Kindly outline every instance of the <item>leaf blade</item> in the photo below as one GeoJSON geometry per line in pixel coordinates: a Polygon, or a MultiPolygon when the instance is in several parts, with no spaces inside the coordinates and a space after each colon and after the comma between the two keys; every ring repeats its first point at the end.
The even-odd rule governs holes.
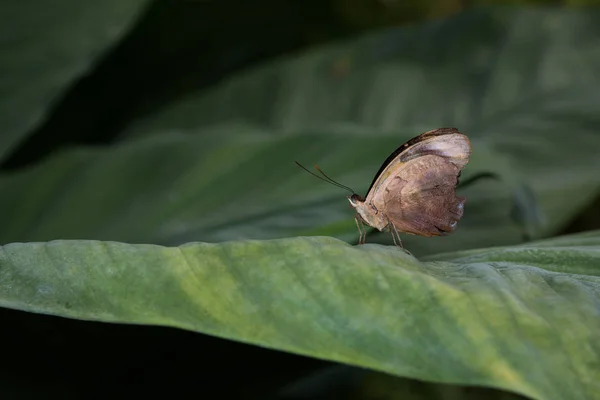
{"type": "Polygon", "coordinates": [[[0,43],[0,128],[2,132],[0,143],[0,160],[7,156],[29,133],[43,122],[58,99],[74,82],[92,68],[101,53],[119,40],[148,2],[147,0],[82,2],[76,1],[46,2],[18,1],[11,0],[0,3],[0,36],[4,39],[0,43]]]}
{"type": "MultiPolygon", "coordinates": [[[[379,164],[402,140],[384,135],[373,135],[371,141],[365,141],[362,135],[300,135],[241,134],[233,139],[228,136],[214,136],[208,135],[184,135],[146,138],[110,148],[65,151],[26,171],[0,177],[0,217],[5,227],[0,233],[0,243],[62,239],[91,239],[176,245],[196,240],[214,242],[236,239],[265,239],[303,235],[330,235],[346,240],[356,240],[357,231],[343,191],[315,179],[294,165],[293,160],[317,162],[332,177],[362,193],[366,190],[379,164]]],[[[521,242],[519,227],[510,219],[511,188],[502,182],[487,181],[459,191],[467,200],[465,216],[454,234],[443,238],[422,238],[406,234],[403,239],[414,254],[432,254],[437,252],[521,242]]],[[[540,231],[546,235],[551,234],[583,206],[593,193],[590,181],[598,179],[594,168],[583,168],[595,164],[594,160],[582,158],[579,165],[565,170],[554,164],[530,177],[509,176],[509,181],[530,180],[549,223],[540,231]]],[[[511,173],[504,156],[495,152],[484,143],[474,140],[472,159],[462,174],[464,178],[482,171],[497,169],[502,176],[511,173]]]]}
{"type": "MultiPolygon", "coordinates": [[[[220,244],[194,243],[174,248],[94,241],[61,241],[46,243],[17,243],[3,246],[0,258],[0,293],[2,306],[71,317],[116,322],[167,325],[301,354],[352,364],[398,375],[440,382],[482,385],[513,390],[538,399],[593,398],[597,393],[599,350],[595,333],[600,326],[600,278],[568,270],[577,267],[567,264],[560,273],[524,263],[491,260],[420,262],[390,247],[375,245],[353,247],[332,238],[298,238],[263,241],[228,242],[220,244]]],[[[590,242],[568,248],[569,256],[579,253],[592,265],[600,259],[600,233],[590,242]]],[[[548,251],[542,244],[537,251],[548,251]]]]}

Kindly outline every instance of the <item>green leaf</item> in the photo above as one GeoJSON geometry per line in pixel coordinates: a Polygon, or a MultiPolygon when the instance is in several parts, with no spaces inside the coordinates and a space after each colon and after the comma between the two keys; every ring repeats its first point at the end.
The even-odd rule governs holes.
{"type": "MultiPolygon", "coordinates": [[[[236,136],[215,134],[154,137],[111,148],[68,150],[28,170],[0,177],[0,218],[3,222],[0,243],[62,239],[92,239],[176,245],[197,240],[211,242],[236,239],[266,239],[304,235],[326,235],[352,241],[359,235],[353,220],[353,212],[345,198],[348,193],[315,179],[296,166],[293,161],[320,164],[328,174],[364,194],[379,164],[398,143],[397,138],[381,135],[365,142],[363,135],[287,135],[255,134],[247,129],[236,136]]],[[[428,238],[404,235],[405,244],[415,255],[485,246],[520,242],[520,228],[510,220],[510,193],[507,186],[494,180],[467,187],[462,192],[469,200],[458,230],[448,237],[428,238]]],[[[543,210],[550,218],[544,232],[551,233],[584,204],[590,180],[597,173],[574,168],[564,172],[562,177],[548,178],[557,171],[551,165],[544,174],[532,177],[543,210]],[[573,199],[567,198],[574,192],[582,194],[573,199]]],[[[471,161],[463,174],[465,178],[482,170],[496,169],[505,175],[510,172],[500,156],[478,141],[474,141],[471,161]]]]}
{"type": "MultiPolygon", "coordinates": [[[[524,233],[531,238],[555,234],[597,196],[600,187],[598,150],[600,146],[597,106],[600,102],[600,50],[600,10],[568,11],[561,9],[489,9],[463,13],[449,19],[409,28],[394,28],[331,45],[267,64],[233,77],[209,91],[197,93],[136,124],[125,134],[131,137],[178,132],[212,135],[217,125],[220,135],[238,141],[238,134],[254,130],[270,133],[274,136],[307,135],[316,150],[277,148],[278,156],[255,158],[251,167],[263,176],[253,183],[261,188],[270,175],[280,176],[278,186],[285,178],[282,172],[291,160],[320,165],[330,175],[355,189],[366,188],[380,164],[401,142],[426,130],[446,126],[457,126],[475,142],[473,160],[465,172],[496,172],[504,182],[486,182],[466,190],[468,212],[457,233],[450,238],[422,240],[411,236],[409,245],[420,254],[521,241],[524,233]]],[[[298,227],[309,221],[315,228],[295,229],[291,206],[283,213],[288,219],[284,227],[273,224],[259,233],[237,228],[221,238],[259,238],[301,234],[324,234],[355,241],[352,221],[346,224],[336,217],[342,212],[322,183],[313,183],[324,192],[304,204],[303,211],[318,206],[323,216],[318,228],[313,220],[303,219],[298,227]]],[[[254,200],[240,199],[232,186],[229,196],[219,201],[255,206],[254,200]]],[[[273,204],[266,193],[262,203],[274,211],[288,202],[279,198],[273,204]]],[[[287,194],[300,202],[303,187],[291,188],[287,194]]],[[[230,153],[226,163],[234,164],[246,154],[230,153]]],[[[201,240],[213,240],[204,229],[193,236],[201,240]]],[[[205,196],[214,196],[213,189],[224,181],[213,181],[205,196]]]]}
{"type": "Polygon", "coordinates": [[[510,390],[538,399],[600,399],[600,348],[597,337],[600,324],[600,230],[591,234],[514,247],[479,250],[476,255],[445,255],[445,261],[421,262],[392,246],[370,245],[353,247],[334,238],[310,237],[264,241],[238,241],[219,244],[195,243],[174,247],[90,241],[57,241],[46,243],[16,243],[3,246],[0,255],[0,306],[73,318],[140,324],[153,324],[177,327],[276,349],[351,364],[397,375],[435,382],[488,386],[510,390]]]}
{"type": "Polygon", "coordinates": [[[0,159],[8,155],[13,148],[44,120],[61,95],[79,78],[89,71],[108,48],[116,43],[128,29],[149,0],[57,1],[6,0],[0,3],[0,96],[0,159]]]}
{"type": "MultiPolygon", "coordinates": [[[[263,239],[304,235],[328,235],[351,241],[358,237],[352,211],[344,197],[347,193],[313,178],[295,166],[293,160],[318,163],[332,176],[362,193],[366,190],[378,165],[398,143],[397,139],[383,135],[366,142],[363,135],[263,135],[246,130],[237,135],[182,135],[174,137],[155,137],[108,149],[86,149],[64,152],[26,171],[0,177],[0,218],[3,222],[0,243],[19,241],[46,241],[56,239],[96,239],[176,245],[197,240],[215,242],[234,239],[263,239]]],[[[405,242],[414,254],[431,254],[437,252],[517,242],[521,239],[518,226],[510,220],[510,192],[505,184],[489,181],[466,188],[463,193],[468,197],[467,210],[458,230],[451,236],[439,238],[422,238],[405,234],[405,242]]],[[[531,177],[544,212],[551,217],[545,232],[551,233],[586,203],[590,180],[595,178],[596,172],[573,168],[556,177],[556,168],[550,165],[546,173],[531,177]],[[573,192],[581,194],[571,199],[573,192]]],[[[495,169],[506,175],[511,173],[503,157],[492,151],[483,143],[474,140],[472,159],[464,173],[464,178],[483,170],[495,169]]]]}
{"type": "MultiPolygon", "coordinates": [[[[416,28],[397,29],[324,49],[240,76],[207,96],[223,106],[219,93],[238,82],[250,83],[266,70],[290,68],[306,80],[334,79],[307,86],[321,97],[320,83],[331,89],[331,105],[343,99],[342,87],[366,90],[349,93],[362,105],[369,108],[379,93],[398,113],[413,102],[400,102],[401,94],[410,94],[430,116],[411,123],[407,118],[415,113],[401,112],[403,119],[390,119],[394,113],[376,115],[392,122],[372,128],[360,121],[339,126],[345,115],[333,113],[338,107],[318,107],[326,118],[319,122],[308,117],[313,99],[306,98],[297,110],[308,122],[296,134],[288,133],[303,126],[286,123],[274,130],[235,122],[234,114],[222,114],[233,121],[208,128],[186,129],[198,122],[192,115],[219,115],[210,104],[190,100],[189,107],[174,106],[190,125],[161,115],[144,126],[149,136],[111,147],[65,151],[18,174],[0,176],[0,218],[3,222],[0,243],[62,239],[94,239],[176,245],[196,240],[214,242],[226,240],[278,238],[301,235],[327,235],[354,242],[358,235],[343,191],[314,179],[293,164],[294,159],[306,165],[318,164],[332,177],[364,194],[382,161],[403,142],[421,131],[456,122],[473,140],[473,156],[463,175],[463,180],[482,172],[495,172],[503,181],[481,181],[460,191],[468,198],[464,217],[453,235],[441,238],[403,237],[405,244],[416,255],[521,242],[523,229],[537,237],[555,234],[598,194],[600,137],[597,133],[595,97],[600,95],[597,75],[585,72],[600,65],[595,46],[589,44],[597,27],[585,22],[595,14],[528,12],[470,12],[453,20],[416,28]],[[358,72],[339,81],[323,72],[323,62],[354,52],[365,57],[358,72]],[[480,128],[461,127],[460,110],[471,110],[478,105],[481,112],[470,112],[480,128]],[[492,43],[503,42],[507,59],[492,57],[492,43]],[[515,199],[521,204],[520,225],[511,220],[515,199]],[[547,225],[537,227],[538,211],[531,199],[536,198],[547,225]],[[531,42],[547,40],[542,52],[528,51],[531,42]],[[481,58],[475,73],[460,63],[481,58]],[[389,85],[366,85],[377,77],[389,77],[389,85]],[[425,77],[420,87],[412,85],[417,72],[425,77]],[[418,48],[403,39],[421,37],[418,48]],[[314,121],[330,127],[308,128],[314,121]],[[485,36],[468,33],[483,28],[485,36]],[[578,59],[582,68],[568,68],[578,59]],[[374,56],[387,49],[387,57],[374,56]],[[442,93],[446,100],[433,102],[442,93]],[[538,27],[535,35],[530,32],[530,26],[538,27]],[[439,61],[429,62],[436,53],[439,61]],[[175,134],[179,131],[199,134],[175,134]]],[[[379,235],[373,241],[388,241],[388,235],[379,235]]]]}
{"type": "Polygon", "coordinates": [[[202,91],[183,99],[133,126],[129,133],[146,134],[155,130],[190,130],[197,131],[197,127],[239,123],[267,127],[281,133],[345,128],[351,132],[360,126],[395,135],[399,130],[417,133],[443,126],[456,126],[471,136],[481,136],[497,145],[508,148],[518,147],[515,138],[519,138],[527,148],[519,148],[515,158],[546,150],[538,149],[540,136],[550,146],[557,140],[567,148],[574,144],[573,136],[565,143],[563,134],[590,136],[598,120],[595,106],[599,98],[600,77],[595,72],[600,65],[600,54],[597,43],[600,38],[600,10],[569,11],[557,8],[517,9],[489,8],[461,13],[451,18],[410,27],[391,28],[350,40],[336,43],[267,64],[237,75],[208,91],[202,91]]]}

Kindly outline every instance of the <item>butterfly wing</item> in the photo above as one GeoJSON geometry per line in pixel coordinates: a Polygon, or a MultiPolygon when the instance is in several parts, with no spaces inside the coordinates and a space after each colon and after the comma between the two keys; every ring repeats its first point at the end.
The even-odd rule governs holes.
{"type": "Polygon", "coordinates": [[[467,137],[454,128],[443,128],[424,133],[401,146],[396,152],[395,158],[386,160],[368,193],[366,201],[371,203],[400,231],[423,236],[438,236],[453,232],[463,213],[465,198],[456,196],[456,187],[461,169],[467,164],[471,153],[470,143],[467,137]]]}
{"type": "Polygon", "coordinates": [[[384,162],[375,176],[366,196],[373,195],[383,186],[385,186],[386,181],[391,177],[408,162],[421,156],[428,155],[436,155],[446,159],[461,169],[468,163],[471,152],[470,142],[466,135],[461,133],[455,128],[441,128],[426,132],[406,142],[393,152],[384,162]]]}
{"type": "Polygon", "coordinates": [[[380,208],[388,219],[399,231],[422,236],[441,236],[452,232],[456,227],[463,214],[465,198],[456,196],[456,187],[460,170],[457,166],[441,157],[431,155],[427,155],[411,161],[395,175],[382,194],[380,208]]]}

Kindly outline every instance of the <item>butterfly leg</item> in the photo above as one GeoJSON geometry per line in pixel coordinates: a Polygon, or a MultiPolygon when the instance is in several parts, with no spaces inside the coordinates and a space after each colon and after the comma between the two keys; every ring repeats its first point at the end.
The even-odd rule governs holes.
{"type": "Polygon", "coordinates": [[[361,219],[360,218],[357,213],[355,217],[355,222],[359,231],[359,239],[358,244],[364,244],[366,240],[366,229],[365,229],[361,219]]]}
{"type": "Polygon", "coordinates": [[[404,247],[400,238],[397,230],[393,224],[391,223],[389,223],[389,230],[391,234],[394,244],[398,247],[402,247],[400,248],[404,249],[404,247]]]}
{"type": "Polygon", "coordinates": [[[391,234],[395,245],[399,247],[405,252],[410,255],[413,255],[403,246],[399,231],[397,229],[394,224],[390,221],[389,224],[391,234]]]}

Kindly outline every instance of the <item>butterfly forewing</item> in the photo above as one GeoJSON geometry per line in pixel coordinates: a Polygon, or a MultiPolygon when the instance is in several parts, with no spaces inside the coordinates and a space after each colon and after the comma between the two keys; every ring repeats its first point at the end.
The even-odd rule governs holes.
{"type": "Polygon", "coordinates": [[[406,163],[415,158],[426,155],[436,155],[447,159],[461,169],[467,164],[471,153],[471,148],[470,143],[467,137],[455,128],[442,128],[426,132],[410,140],[402,145],[385,160],[375,177],[367,193],[367,197],[384,185],[385,181],[406,163]]]}

